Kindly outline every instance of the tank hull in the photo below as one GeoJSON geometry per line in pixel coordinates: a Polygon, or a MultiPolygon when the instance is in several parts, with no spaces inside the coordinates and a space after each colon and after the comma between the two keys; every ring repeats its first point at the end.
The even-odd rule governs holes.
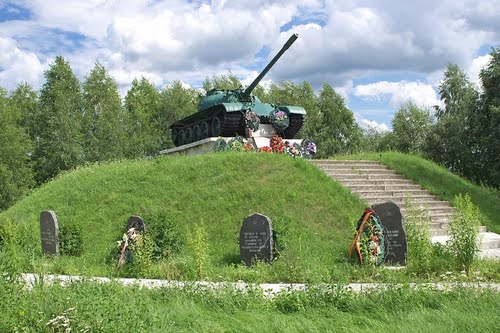
{"type": "MultiPolygon", "coordinates": [[[[171,125],[173,143],[178,146],[202,140],[208,137],[224,137],[247,136],[247,131],[244,116],[248,110],[255,112],[259,117],[261,124],[270,124],[271,120],[270,113],[276,110],[276,106],[265,103],[259,103],[249,107],[243,103],[221,103],[182,119],[171,125]]],[[[280,106],[279,109],[285,112],[289,119],[289,124],[287,128],[282,131],[278,131],[279,135],[286,139],[293,139],[302,128],[306,112],[303,108],[295,106],[280,106]]]]}

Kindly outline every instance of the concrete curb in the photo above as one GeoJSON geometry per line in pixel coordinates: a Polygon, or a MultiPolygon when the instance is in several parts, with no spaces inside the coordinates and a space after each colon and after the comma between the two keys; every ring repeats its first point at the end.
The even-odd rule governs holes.
{"type": "Polygon", "coordinates": [[[230,288],[241,291],[256,289],[260,289],[266,297],[272,297],[280,293],[294,291],[304,291],[311,287],[329,290],[340,290],[351,291],[357,293],[364,293],[372,290],[385,289],[395,289],[408,287],[414,290],[425,289],[431,289],[441,291],[447,291],[453,289],[462,288],[488,289],[500,292],[500,283],[488,283],[484,282],[472,283],[447,282],[429,283],[411,283],[407,284],[401,283],[394,284],[384,283],[352,283],[343,285],[341,284],[324,284],[312,285],[291,283],[287,284],[252,284],[241,282],[218,282],[196,281],[179,281],[152,279],[115,278],[60,275],[43,275],[28,273],[23,273],[20,278],[25,282],[26,289],[30,290],[37,284],[41,284],[49,286],[58,284],[61,286],[67,286],[72,283],[86,282],[107,283],[117,283],[126,286],[133,286],[141,288],[153,289],[164,288],[174,288],[179,289],[192,288],[209,291],[218,291],[230,288]]]}

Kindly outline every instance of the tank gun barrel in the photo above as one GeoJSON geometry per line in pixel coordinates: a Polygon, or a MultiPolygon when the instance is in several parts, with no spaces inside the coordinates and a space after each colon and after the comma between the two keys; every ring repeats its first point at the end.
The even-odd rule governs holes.
{"type": "Polygon", "coordinates": [[[294,33],[288,40],[281,49],[274,57],[270,62],[259,75],[244,91],[242,95],[246,97],[248,97],[262,79],[267,73],[287,50],[296,40],[298,38],[298,34],[294,33]]]}

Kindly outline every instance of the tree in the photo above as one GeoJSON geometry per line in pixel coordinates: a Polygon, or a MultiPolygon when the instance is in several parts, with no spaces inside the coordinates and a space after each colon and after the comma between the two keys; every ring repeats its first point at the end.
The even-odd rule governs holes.
{"type": "Polygon", "coordinates": [[[390,131],[382,131],[372,126],[368,125],[368,127],[363,130],[363,136],[362,151],[367,152],[382,152],[391,150],[395,149],[394,146],[394,134],[390,131]]]}
{"type": "Polygon", "coordinates": [[[429,111],[420,108],[412,102],[408,102],[400,107],[396,113],[392,121],[394,145],[394,148],[405,153],[414,153],[419,154],[423,151],[425,142],[432,125],[432,118],[429,111]]]}
{"type": "Polygon", "coordinates": [[[8,97],[5,89],[0,88],[0,210],[6,209],[20,197],[29,191],[33,184],[33,175],[30,162],[29,153],[31,150],[31,142],[28,135],[23,128],[18,125],[22,116],[19,111],[8,97]]]}
{"type": "Polygon", "coordinates": [[[490,51],[491,59],[487,66],[481,70],[480,75],[483,91],[481,96],[480,113],[478,120],[480,124],[479,128],[481,134],[480,145],[484,147],[483,160],[485,167],[485,182],[496,187],[500,187],[500,46],[490,51]]]}
{"type": "Polygon", "coordinates": [[[39,105],[38,94],[30,85],[22,81],[12,93],[10,97],[12,107],[16,109],[20,116],[18,125],[26,130],[33,142],[37,140],[39,128],[37,121],[39,114],[39,105]]]}
{"type": "Polygon", "coordinates": [[[36,178],[38,182],[43,182],[57,175],[60,171],[72,169],[82,163],[82,137],[81,133],[82,103],[80,83],[73,73],[69,63],[65,61],[63,57],[58,56],[44,74],[46,81],[41,90],[40,97],[40,111],[37,118],[37,124],[39,128],[38,139],[36,143],[34,158],[35,162],[36,178]]]}
{"type": "Polygon", "coordinates": [[[106,72],[105,68],[100,63],[96,63],[90,74],[85,80],[83,84],[83,126],[82,126],[84,141],[85,160],[91,162],[109,160],[123,157],[124,153],[125,133],[121,100],[116,83],[106,72]]]}
{"type": "Polygon", "coordinates": [[[140,81],[136,79],[133,80],[132,85],[125,98],[126,126],[128,137],[126,156],[131,158],[138,157],[143,157],[156,155],[163,147],[161,146],[163,142],[162,137],[160,121],[160,94],[153,84],[143,77],[140,81]]]}
{"type": "Polygon", "coordinates": [[[166,86],[161,92],[160,107],[160,129],[163,138],[162,143],[162,148],[174,147],[171,138],[171,132],[169,126],[174,122],[198,111],[197,106],[199,102],[199,94],[195,89],[184,87],[180,81],[175,81],[170,85],[166,86]]]}
{"type": "Polygon", "coordinates": [[[214,75],[210,78],[206,78],[203,83],[203,89],[207,92],[213,89],[226,89],[230,90],[232,89],[236,89],[242,86],[241,82],[230,70],[227,75],[219,75],[221,76],[214,75]]]}
{"type": "Polygon", "coordinates": [[[480,144],[479,138],[480,132],[478,115],[479,95],[474,86],[468,79],[465,73],[456,65],[449,64],[444,74],[445,78],[439,87],[439,92],[445,108],[436,108],[437,122],[430,132],[427,142],[425,155],[436,162],[442,164],[452,171],[473,180],[478,181],[484,169],[482,158],[484,148],[480,144]]]}
{"type": "Polygon", "coordinates": [[[317,105],[317,113],[314,126],[310,126],[306,134],[318,145],[318,157],[328,157],[337,154],[346,154],[358,151],[360,147],[362,134],[360,127],[357,124],[352,113],[345,105],[343,97],[337,94],[332,87],[328,83],[324,83],[319,95],[317,105]]]}

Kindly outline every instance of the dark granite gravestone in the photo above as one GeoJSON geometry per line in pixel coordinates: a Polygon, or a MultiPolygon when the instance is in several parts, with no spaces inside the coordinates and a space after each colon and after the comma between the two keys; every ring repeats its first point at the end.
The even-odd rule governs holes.
{"type": "Polygon", "coordinates": [[[382,225],[385,231],[386,253],[384,263],[395,265],[406,266],[407,244],[406,235],[403,224],[403,218],[399,208],[393,201],[381,204],[373,205],[373,209],[379,217],[382,225]]]}
{"type": "Polygon", "coordinates": [[[273,259],[273,247],[272,224],[271,220],[266,216],[259,214],[254,214],[244,219],[243,224],[240,230],[240,258],[247,266],[251,266],[256,260],[263,260],[270,263],[273,259]]]}
{"type": "Polygon", "coordinates": [[[142,217],[138,216],[130,216],[127,223],[127,232],[130,228],[134,228],[138,231],[146,232],[146,226],[142,217]]]}
{"type": "Polygon", "coordinates": [[[40,215],[40,233],[41,237],[42,249],[43,254],[50,255],[59,255],[59,242],[58,235],[59,231],[56,214],[52,211],[43,211],[40,215]]]}

